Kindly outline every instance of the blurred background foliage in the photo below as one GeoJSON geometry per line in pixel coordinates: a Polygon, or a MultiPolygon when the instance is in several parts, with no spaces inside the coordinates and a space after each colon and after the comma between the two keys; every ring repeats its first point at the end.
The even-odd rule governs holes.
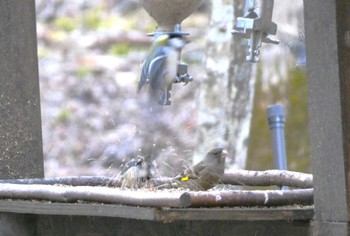
{"type": "MultiPolygon", "coordinates": [[[[45,176],[84,175],[116,175],[122,163],[137,156],[141,145],[148,137],[138,134],[138,127],[143,125],[140,115],[143,98],[135,92],[141,65],[152,40],[146,34],[155,30],[156,23],[140,6],[138,0],[105,0],[101,1],[85,0],[36,0],[37,14],[38,55],[39,61],[45,167],[45,176]]],[[[307,110],[307,84],[304,72],[295,67],[295,63],[288,63],[289,67],[280,69],[278,64],[274,65],[276,72],[283,70],[278,79],[272,82],[263,77],[263,69],[266,65],[263,58],[258,67],[251,132],[249,145],[247,169],[269,169],[273,168],[270,138],[265,112],[268,105],[277,102],[285,105],[287,118],[286,131],[288,164],[291,170],[310,171],[309,162],[310,157],[307,110]]],[[[182,60],[189,64],[189,70],[195,81],[186,86],[173,86],[172,104],[162,118],[163,128],[159,135],[161,142],[156,144],[163,150],[157,161],[167,165],[159,165],[164,174],[172,174],[190,163],[195,145],[196,121],[196,100],[198,96],[197,86],[205,75],[203,60],[206,52],[206,33],[208,25],[209,5],[207,0],[200,9],[183,22],[183,30],[190,33],[189,39],[190,43],[183,49],[182,60]]],[[[280,45],[281,49],[282,54],[289,50],[285,45],[280,45]]]]}
{"type": "Polygon", "coordinates": [[[297,68],[292,68],[287,74],[287,78],[281,80],[274,84],[269,84],[268,89],[264,89],[262,85],[262,79],[258,74],[257,78],[251,129],[248,153],[247,169],[261,170],[274,169],[272,154],[271,134],[268,125],[266,115],[266,109],[268,105],[273,104],[277,102],[283,104],[285,108],[286,118],[285,130],[286,138],[286,150],[288,162],[288,168],[291,170],[306,172],[310,172],[310,145],[308,128],[307,93],[307,79],[304,71],[297,68]]]}

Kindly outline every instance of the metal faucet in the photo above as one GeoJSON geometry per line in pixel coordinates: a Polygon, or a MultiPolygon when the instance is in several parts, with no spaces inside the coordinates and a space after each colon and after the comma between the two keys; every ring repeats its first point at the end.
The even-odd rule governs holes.
{"type": "Polygon", "coordinates": [[[258,62],[260,59],[260,49],[262,42],[275,44],[279,44],[279,40],[270,38],[269,35],[276,35],[277,26],[272,20],[272,16],[274,0],[260,0],[258,5],[257,0],[246,0],[245,3],[244,17],[238,17],[235,28],[232,32],[232,34],[240,35],[244,38],[249,39],[249,47],[248,54],[246,57],[246,61],[253,62],[258,62]]]}

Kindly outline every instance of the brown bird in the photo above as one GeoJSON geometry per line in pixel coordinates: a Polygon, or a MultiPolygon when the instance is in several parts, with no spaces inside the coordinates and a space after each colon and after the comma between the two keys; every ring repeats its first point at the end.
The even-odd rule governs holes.
{"type": "Polygon", "coordinates": [[[207,190],[214,187],[221,182],[222,177],[224,173],[225,165],[225,160],[228,155],[228,153],[225,149],[221,148],[215,148],[210,151],[206,155],[203,160],[191,167],[185,170],[180,174],[173,178],[171,182],[162,185],[157,188],[183,188],[191,190],[200,191],[207,190]]]}

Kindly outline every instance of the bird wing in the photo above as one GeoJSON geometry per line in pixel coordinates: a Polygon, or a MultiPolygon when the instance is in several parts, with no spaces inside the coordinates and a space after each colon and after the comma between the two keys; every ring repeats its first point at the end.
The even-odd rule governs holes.
{"type": "Polygon", "coordinates": [[[144,84],[150,83],[153,78],[155,78],[156,74],[159,73],[160,68],[161,68],[166,61],[167,51],[167,47],[163,46],[155,49],[154,54],[155,55],[157,55],[154,59],[152,54],[148,55],[143,64],[142,67],[140,79],[138,86],[138,90],[139,92],[144,84]]]}
{"type": "Polygon", "coordinates": [[[203,162],[202,161],[193,166],[184,170],[182,173],[175,177],[175,178],[180,180],[183,181],[187,181],[191,179],[197,179],[199,178],[201,173],[205,168],[205,166],[203,162]]]}
{"type": "Polygon", "coordinates": [[[165,55],[160,55],[156,57],[151,61],[150,62],[148,69],[148,73],[147,73],[149,80],[152,80],[159,72],[162,67],[166,62],[166,55],[164,54],[165,55]]]}

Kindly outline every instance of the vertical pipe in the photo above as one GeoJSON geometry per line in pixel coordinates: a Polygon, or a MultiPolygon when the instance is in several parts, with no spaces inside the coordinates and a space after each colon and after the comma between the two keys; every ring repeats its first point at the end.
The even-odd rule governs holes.
{"type": "Polygon", "coordinates": [[[287,170],[287,163],[285,143],[285,136],[284,132],[285,120],[285,116],[284,109],[282,105],[277,104],[275,105],[270,105],[267,110],[267,114],[268,122],[271,132],[272,136],[272,141],[273,155],[275,166],[276,169],[285,170],[287,170]]]}

